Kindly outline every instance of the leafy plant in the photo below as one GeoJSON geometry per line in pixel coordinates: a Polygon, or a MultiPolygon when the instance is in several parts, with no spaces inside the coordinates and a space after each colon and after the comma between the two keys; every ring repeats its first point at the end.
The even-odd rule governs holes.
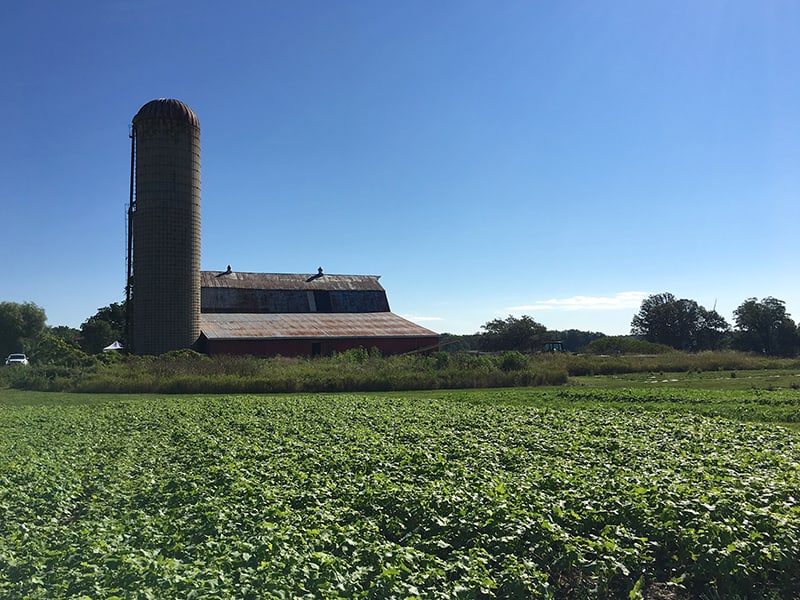
{"type": "MultiPolygon", "coordinates": [[[[672,590],[687,597],[795,597],[800,591],[799,445],[795,433],[778,427],[749,424],[696,414],[689,407],[744,403],[746,399],[706,393],[683,396],[676,390],[615,392],[564,388],[546,390],[448,391],[418,394],[254,396],[97,396],[0,393],[0,507],[0,597],[69,597],[368,598],[647,597],[649,590],[672,590]]],[[[764,394],[764,407],[780,398],[764,394]]]]}
{"type": "Polygon", "coordinates": [[[519,371],[529,367],[529,357],[522,353],[517,351],[510,351],[502,354],[500,358],[499,366],[502,371],[519,371]]]}

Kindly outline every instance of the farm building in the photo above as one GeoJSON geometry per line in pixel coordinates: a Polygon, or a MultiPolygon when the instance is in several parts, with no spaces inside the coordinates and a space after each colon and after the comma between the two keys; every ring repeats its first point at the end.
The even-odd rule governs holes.
{"type": "Polygon", "coordinates": [[[231,268],[221,272],[200,271],[200,122],[190,107],[175,99],[159,99],[146,103],[134,117],[131,129],[131,178],[128,214],[128,241],[126,303],[128,310],[128,339],[132,351],[138,354],[157,354],[190,347],[209,354],[285,355],[323,355],[358,347],[377,348],[385,354],[435,350],[439,335],[391,312],[385,291],[378,281],[379,276],[324,274],[321,268],[312,275],[234,272],[231,268]]]}
{"type": "Polygon", "coordinates": [[[436,349],[438,342],[438,335],[391,312],[385,291],[378,281],[379,276],[339,275],[324,274],[320,268],[315,275],[287,274],[243,273],[228,270],[221,272],[201,272],[201,297],[200,336],[196,348],[208,354],[247,354],[261,356],[325,355],[358,347],[377,348],[385,355],[436,349]]]}

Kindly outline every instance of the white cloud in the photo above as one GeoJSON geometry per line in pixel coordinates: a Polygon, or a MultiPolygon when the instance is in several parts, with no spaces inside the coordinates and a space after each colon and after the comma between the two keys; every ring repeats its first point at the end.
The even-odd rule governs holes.
{"type": "Polygon", "coordinates": [[[400,315],[404,318],[410,321],[415,322],[443,321],[444,319],[440,317],[423,316],[409,315],[400,315]]]}
{"type": "Polygon", "coordinates": [[[578,296],[562,299],[553,299],[533,302],[533,304],[511,307],[507,310],[516,312],[525,311],[547,311],[551,310],[562,311],[614,310],[639,308],[642,301],[651,294],[647,292],[630,291],[622,292],[610,297],[578,296]]]}

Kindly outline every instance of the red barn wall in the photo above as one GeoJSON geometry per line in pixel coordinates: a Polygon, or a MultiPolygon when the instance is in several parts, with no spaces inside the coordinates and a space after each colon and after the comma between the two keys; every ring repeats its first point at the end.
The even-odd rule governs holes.
{"type": "Polygon", "coordinates": [[[417,351],[434,351],[438,349],[438,337],[370,338],[314,339],[209,339],[202,335],[197,345],[200,351],[210,355],[297,356],[310,356],[316,353],[323,355],[329,355],[335,352],[341,352],[360,347],[367,349],[377,348],[384,355],[400,354],[417,351]]]}

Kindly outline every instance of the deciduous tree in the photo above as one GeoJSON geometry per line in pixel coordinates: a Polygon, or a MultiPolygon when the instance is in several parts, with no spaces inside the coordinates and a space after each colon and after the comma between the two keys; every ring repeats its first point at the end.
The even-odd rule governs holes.
{"type": "Polygon", "coordinates": [[[47,333],[53,336],[61,339],[68,343],[76,346],[79,344],[80,336],[80,330],[67,326],[58,326],[50,327],[47,333]]]}
{"type": "Polygon", "coordinates": [[[45,310],[31,302],[20,303],[10,302],[0,302],[0,357],[16,352],[29,352],[33,346],[37,337],[44,331],[46,319],[45,310]]]}
{"type": "Polygon", "coordinates": [[[479,349],[486,351],[506,351],[515,350],[523,352],[528,352],[540,349],[547,330],[545,326],[537,322],[529,316],[523,315],[520,319],[510,315],[506,320],[496,319],[489,322],[482,326],[483,331],[479,338],[479,349]]]}
{"type": "Polygon", "coordinates": [[[797,352],[799,343],[797,327],[786,310],[784,301],[771,297],[767,297],[759,301],[755,298],[746,299],[734,312],[735,324],[735,333],[734,344],[737,349],[748,351],[780,356],[791,356],[797,352]]]}
{"type": "Polygon", "coordinates": [[[90,354],[100,353],[105,346],[119,339],[125,345],[124,335],[125,329],[125,303],[113,303],[105,307],[99,308],[96,314],[86,320],[81,326],[81,335],[80,344],[83,351],[90,354]]]}
{"type": "Polygon", "coordinates": [[[634,317],[631,324],[631,334],[642,336],[646,341],[667,345],[677,349],[689,351],[710,350],[720,348],[729,329],[727,322],[714,310],[708,311],[694,300],[678,299],[669,292],[652,295],[643,301],[639,312],[634,317]]]}

